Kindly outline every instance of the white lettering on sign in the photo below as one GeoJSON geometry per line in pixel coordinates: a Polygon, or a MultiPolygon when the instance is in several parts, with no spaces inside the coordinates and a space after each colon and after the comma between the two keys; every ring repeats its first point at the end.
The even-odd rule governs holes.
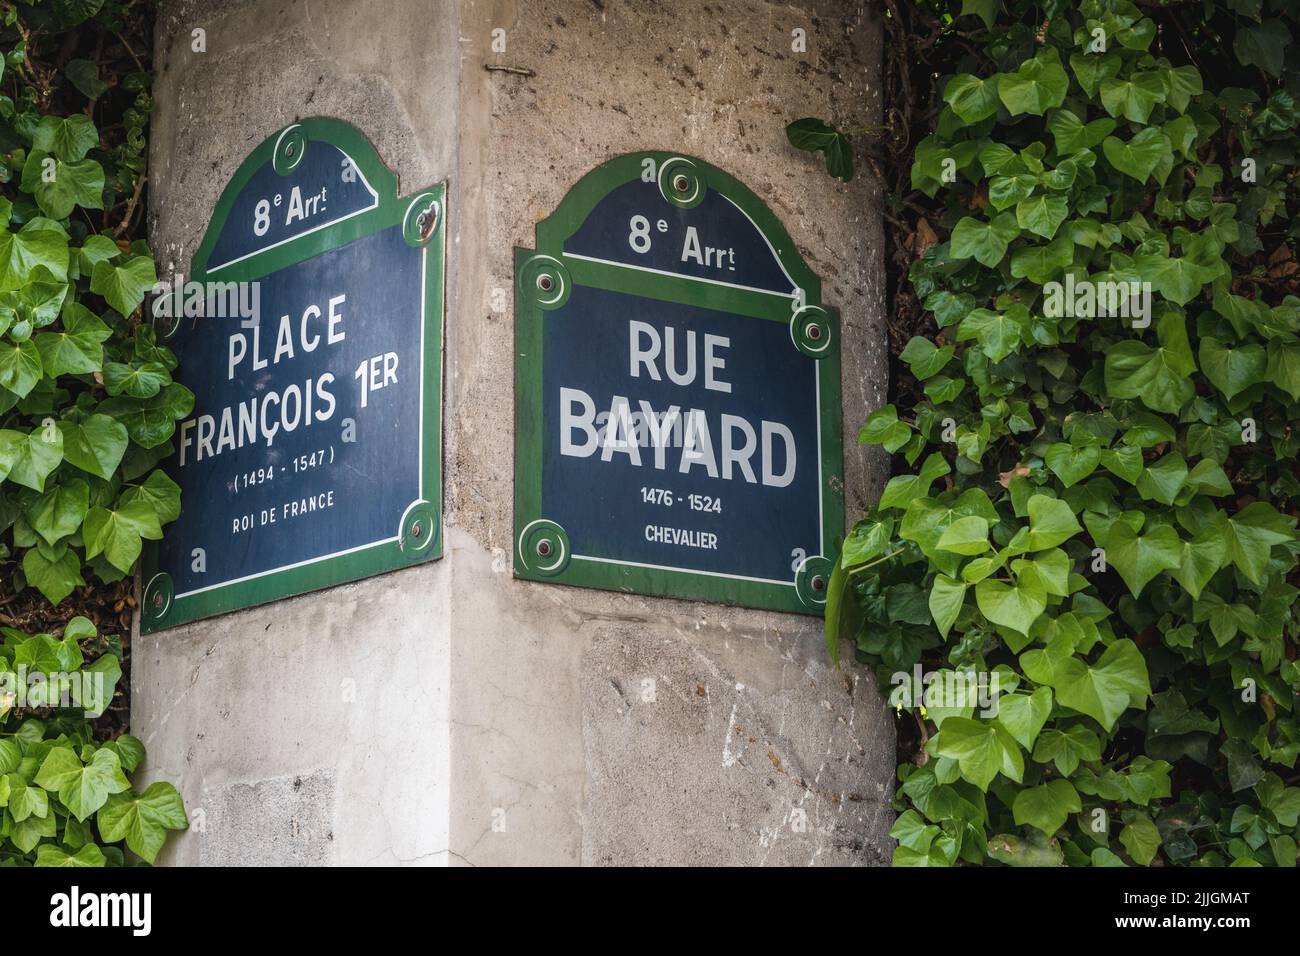
{"type": "Polygon", "coordinates": [[[682,262],[693,262],[700,266],[720,269],[725,268],[733,272],[735,271],[735,255],[734,248],[722,249],[701,244],[697,228],[689,225],[686,231],[681,258],[682,262]]]}
{"type": "MultiPolygon", "coordinates": [[[[559,388],[560,455],[587,459],[599,452],[601,462],[610,462],[620,455],[629,465],[689,475],[703,473],[710,478],[782,488],[793,483],[797,469],[796,446],[791,428],[780,422],[765,420],[754,423],[739,415],[722,413],[714,421],[701,409],[672,405],[658,411],[646,400],[613,395],[606,410],[598,412],[594,398],[581,388],[559,388]]],[[[640,320],[629,320],[629,376],[687,387],[700,380],[705,389],[731,395],[733,385],[721,377],[727,367],[724,352],[730,348],[730,338],[686,329],[684,336],[672,324],[661,328],[640,320]]]]}
{"type": "MultiPolygon", "coordinates": [[[[643,321],[633,320],[629,322],[630,346],[630,376],[639,378],[642,367],[653,381],[662,381],[657,363],[663,352],[666,374],[675,385],[688,386],[694,382],[696,375],[696,331],[688,330],[685,337],[685,357],[679,359],[676,347],[676,328],[667,325],[662,334],[653,326],[643,321]],[[684,369],[678,369],[679,360],[685,365],[684,369]]],[[[717,373],[725,367],[725,360],[716,354],[718,349],[730,348],[730,338],[706,333],[703,337],[703,352],[704,386],[708,390],[731,393],[731,384],[718,378],[717,373]]]]}
{"type": "MultiPolygon", "coordinates": [[[[288,227],[298,222],[304,222],[325,212],[327,204],[327,187],[323,187],[316,193],[304,196],[300,187],[294,185],[286,202],[283,194],[277,193],[273,197],[260,199],[254,206],[253,233],[259,237],[265,236],[270,230],[273,210],[285,206],[286,210],[283,222],[283,227],[288,227]]],[[[347,181],[347,168],[345,164],[344,180],[347,181]]]]}
{"type": "MultiPolygon", "coordinates": [[[[203,413],[181,423],[179,430],[179,467],[249,445],[264,443],[269,449],[278,435],[332,419],[337,404],[331,387],[335,381],[333,372],[325,372],[275,391],[268,391],[214,413],[203,413]]],[[[284,314],[279,319],[270,356],[264,355],[260,319],[245,320],[228,339],[227,381],[232,380],[241,366],[256,371],[315,352],[319,347],[336,345],[347,339],[343,325],[346,294],[329,297],[324,308],[310,303],[298,315],[284,314]]],[[[397,381],[397,354],[387,353],[363,363],[370,372],[362,381],[361,407],[365,408],[369,391],[397,381]]]]}

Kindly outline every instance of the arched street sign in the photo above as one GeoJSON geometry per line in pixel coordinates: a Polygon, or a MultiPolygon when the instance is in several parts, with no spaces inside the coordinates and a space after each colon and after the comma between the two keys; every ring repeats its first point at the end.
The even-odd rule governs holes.
{"type": "Polygon", "coordinates": [[[521,578],[816,614],[823,610],[834,538],[843,532],[839,315],[822,304],[820,281],[806,266],[780,222],[752,192],[725,172],[696,159],[661,151],[621,156],[595,169],[574,186],[555,212],[536,227],[536,250],[516,249],[516,430],[514,571],[521,578]]]}
{"type": "Polygon", "coordinates": [[[175,376],[195,393],[194,413],[179,425],[165,461],[182,490],[182,515],[144,555],[142,628],[147,632],[402,567],[441,555],[441,366],[444,287],[445,186],[439,185],[399,199],[396,180],[358,129],[338,120],[312,117],[271,135],[247,157],[223,193],[188,275],[153,302],[156,327],[180,360],[175,376]]]}

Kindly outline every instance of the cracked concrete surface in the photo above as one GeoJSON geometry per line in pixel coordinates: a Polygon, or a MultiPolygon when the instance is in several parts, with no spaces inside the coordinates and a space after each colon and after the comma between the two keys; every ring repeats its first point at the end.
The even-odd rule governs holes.
{"type": "Polygon", "coordinates": [[[846,510],[851,517],[879,492],[882,465],[854,442],[860,422],[886,395],[878,193],[865,175],[846,187],[827,178],[818,160],[786,145],[783,124],[803,114],[868,124],[877,113],[878,30],[855,4],[824,0],[795,5],[739,0],[711,3],[566,0],[386,0],[383,17],[362,0],[171,0],[159,18],[149,220],[162,271],[186,270],[220,192],[249,148],[301,115],[335,115],[358,126],[399,176],[403,194],[444,179],[449,182],[444,491],[446,557],[440,562],[135,639],[133,723],[149,748],[148,777],[176,780],[201,826],[173,842],[165,862],[400,864],[876,864],[887,860],[893,768],[893,721],[865,671],[829,668],[817,619],[517,581],[511,577],[513,422],[512,246],[533,246],[533,228],[588,169],[621,152],[662,147],[696,155],[738,176],[777,212],[843,316],[846,510]],[[807,30],[808,53],[790,51],[793,28],[807,30]],[[206,30],[207,53],[190,51],[192,29],[206,30]],[[495,28],[506,29],[506,52],[490,49],[495,28]],[[533,73],[486,71],[488,62],[533,73]]]}

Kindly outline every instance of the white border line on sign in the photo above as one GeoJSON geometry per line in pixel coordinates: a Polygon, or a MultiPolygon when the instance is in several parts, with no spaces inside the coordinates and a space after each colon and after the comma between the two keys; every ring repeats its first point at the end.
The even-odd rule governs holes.
{"type": "Polygon", "coordinates": [[[791,587],[796,587],[795,582],[788,580],[776,580],[685,568],[666,566],[581,555],[575,553],[571,559],[598,563],[629,566],[655,570],[704,575],[714,577],[765,584],[772,584],[791,587]]]}
{"type": "Polygon", "coordinates": [[[707,278],[694,276],[632,264],[619,262],[570,252],[563,252],[564,257],[669,277],[704,283],[786,299],[797,300],[799,290],[793,289],[790,293],[785,293],[707,278]]]}
{"type": "Polygon", "coordinates": [[[719,192],[723,199],[730,203],[746,218],[754,229],[763,239],[771,254],[789,283],[797,290],[798,286],[793,280],[780,257],[765,233],[742,208],[724,193],[719,192]]]}
{"type": "Polygon", "coordinates": [[[270,245],[258,249],[216,266],[209,266],[206,271],[209,275],[227,267],[264,253],[283,245],[377,208],[379,204],[378,193],[371,186],[359,166],[351,156],[334,144],[315,141],[322,144],[331,146],[339,151],[347,160],[360,178],[361,182],[371,197],[370,205],[288,237],[270,245]]]}

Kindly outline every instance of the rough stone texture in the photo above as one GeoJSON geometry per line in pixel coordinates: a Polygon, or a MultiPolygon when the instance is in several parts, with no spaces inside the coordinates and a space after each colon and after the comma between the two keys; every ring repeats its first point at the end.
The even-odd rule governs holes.
{"type": "Polygon", "coordinates": [[[582,855],[583,864],[711,864],[723,860],[739,864],[887,863],[879,844],[863,838],[889,826],[883,783],[893,766],[872,742],[859,737],[881,729],[871,713],[879,703],[862,683],[865,675],[835,671],[818,659],[796,659],[802,645],[773,636],[753,643],[743,653],[761,659],[746,672],[772,678],[765,663],[774,650],[782,662],[776,686],[746,685],[698,650],[688,636],[647,637],[640,628],[622,624],[601,629],[583,660],[582,686],[587,788],[582,855]]]}
{"type": "Polygon", "coordinates": [[[333,771],[326,770],[305,776],[272,778],[251,785],[239,783],[204,789],[202,799],[209,816],[205,824],[224,836],[221,840],[201,841],[199,863],[206,866],[319,866],[332,864],[334,838],[332,812],[335,801],[336,781],[333,771]]]}
{"type": "Polygon", "coordinates": [[[337,115],[365,131],[408,193],[443,178],[449,181],[444,526],[447,555],[441,562],[136,639],[134,725],[149,747],[149,776],[175,779],[207,827],[175,841],[171,862],[715,863],[878,863],[887,858],[893,766],[893,721],[865,672],[829,669],[817,619],[517,581],[511,576],[513,420],[512,246],[533,246],[533,229],[586,171],[620,152],[657,148],[693,154],[738,176],[777,212],[843,316],[846,509],[851,517],[879,492],[883,472],[854,441],[861,419],[887,392],[878,194],[866,175],[845,186],[828,179],[819,160],[788,147],[782,127],[802,114],[868,124],[875,117],[879,31],[854,4],[823,0],[800,6],[743,0],[710,3],[538,0],[386,0],[382,17],[361,0],[172,0],[160,18],[151,194],[152,233],[163,265],[185,269],[223,187],[247,151],[280,126],[306,115],[337,115]],[[208,53],[188,52],[194,27],[207,28],[208,53]],[[807,30],[808,54],[791,53],[792,29],[807,30]],[[490,51],[494,28],[507,30],[507,52],[490,51]],[[244,812],[266,818],[246,828],[231,821],[244,812]],[[485,64],[525,68],[532,76],[483,69],[485,64]],[[346,680],[355,682],[355,702],[341,699],[346,680]],[[326,821],[335,839],[318,843],[326,821]]]}

